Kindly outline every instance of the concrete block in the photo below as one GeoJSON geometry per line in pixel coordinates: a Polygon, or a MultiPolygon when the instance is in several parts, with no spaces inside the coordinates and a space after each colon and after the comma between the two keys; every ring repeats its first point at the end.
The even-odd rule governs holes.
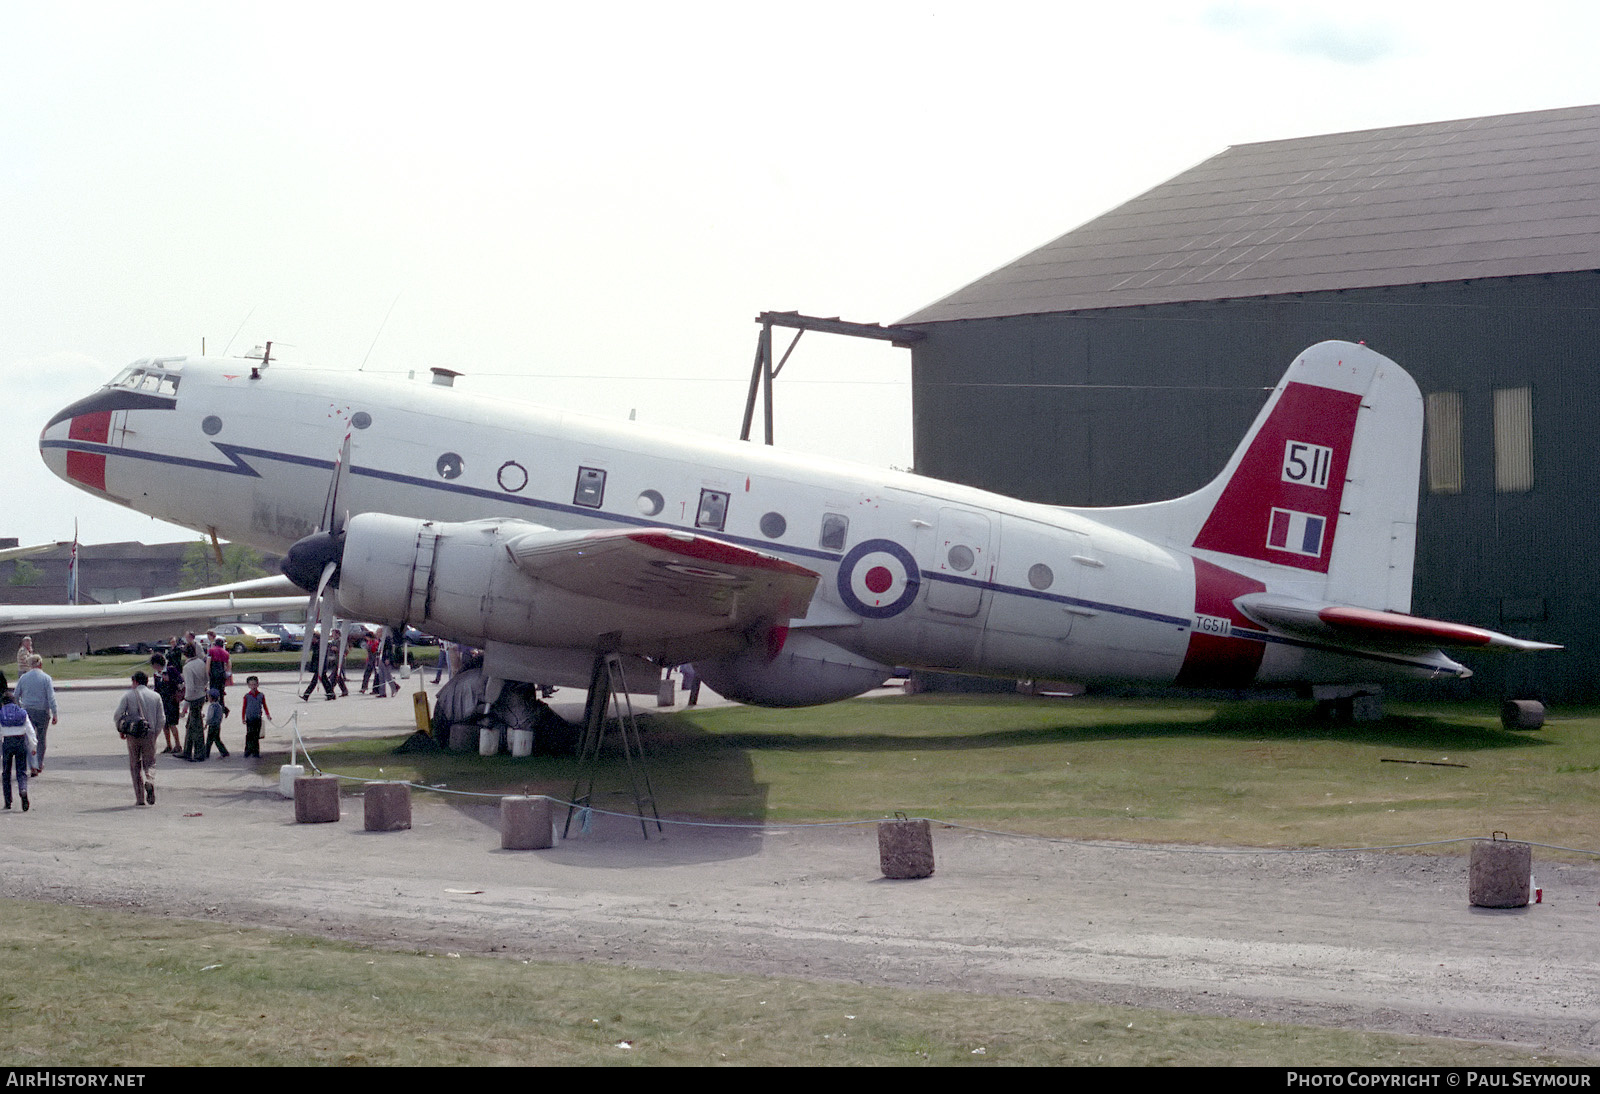
{"type": "Polygon", "coordinates": [[[879,822],[878,837],[881,871],[885,877],[893,879],[909,879],[926,877],[933,874],[935,868],[930,826],[926,819],[918,820],[896,820],[879,822]]]}
{"type": "Polygon", "coordinates": [[[1469,870],[1469,902],[1472,906],[1491,908],[1513,908],[1527,906],[1531,874],[1531,846],[1526,843],[1496,839],[1478,841],[1473,845],[1469,870]]]}
{"type": "Polygon", "coordinates": [[[340,799],[339,780],[333,776],[302,776],[294,780],[294,802],[296,823],[318,823],[337,822],[340,818],[340,799]]]}
{"type": "Polygon", "coordinates": [[[500,821],[502,849],[547,849],[553,846],[553,824],[551,802],[548,798],[524,796],[501,797],[500,821]]]}
{"type": "Polygon", "coordinates": [[[381,832],[405,830],[412,828],[410,786],[401,782],[380,782],[368,784],[364,794],[364,830],[381,832]]]}

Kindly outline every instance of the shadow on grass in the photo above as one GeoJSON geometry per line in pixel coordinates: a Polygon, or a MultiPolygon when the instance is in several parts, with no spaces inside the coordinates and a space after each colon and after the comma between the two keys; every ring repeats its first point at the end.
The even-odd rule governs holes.
{"type": "Polygon", "coordinates": [[[1473,751],[1546,745],[1537,735],[1482,725],[1485,713],[1475,710],[1441,714],[1392,713],[1379,722],[1338,724],[1317,718],[1309,704],[1252,701],[1141,703],[964,697],[962,702],[945,697],[867,700],[808,711],[783,712],[801,724],[794,729],[747,729],[748,723],[777,721],[772,712],[735,708],[654,718],[652,740],[661,747],[706,755],[731,750],[757,752],[766,750],[864,752],[968,750],[1164,738],[1298,742],[1323,741],[1433,750],[1473,751]],[[865,731],[852,731],[851,725],[869,726],[865,731]]]}
{"type": "MultiPolygon", "coordinates": [[[[683,823],[667,824],[664,835],[671,848],[665,856],[651,851],[644,857],[659,864],[663,857],[680,862],[719,860],[755,854],[762,844],[760,826],[768,814],[768,787],[756,781],[750,753],[743,749],[683,750],[664,741],[655,731],[660,719],[647,715],[639,719],[647,753],[648,780],[661,816],[675,822],[711,820],[720,825],[751,825],[746,827],[696,828],[683,823]]],[[[395,753],[404,736],[323,745],[313,752],[318,768],[328,773],[361,778],[408,778],[421,786],[456,792],[439,794],[439,800],[486,829],[498,831],[498,798],[505,795],[545,795],[563,803],[571,798],[579,771],[575,756],[484,757],[473,753],[423,752],[395,753]]],[[[591,804],[597,812],[586,834],[574,818],[571,839],[538,854],[575,865],[614,866],[631,864],[633,848],[644,848],[627,764],[611,738],[594,769],[591,804]],[[594,856],[583,849],[596,840],[623,848],[626,863],[614,854],[594,856]]],[[[566,825],[568,809],[558,804],[553,811],[558,830],[566,825]]],[[[662,836],[651,821],[648,840],[658,843],[662,836]]],[[[360,793],[353,785],[345,793],[360,793]]]]}
{"type": "MultiPolygon", "coordinates": [[[[1488,707],[1468,706],[1421,713],[1397,712],[1377,723],[1333,724],[1317,719],[1308,703],[1255,700],[1038,700],[1024,697],[938,697],[865,700],[806,710],[772,711],[743,706],[639,716],[656,803],[665,818],[759,825],[769,818],[775,794],[790,805],[827,796],[825,782],[846,769],[826,766],[853,755],[866,761],[847,776],[873,784],[873,769],[900,770],[901,753],[969,753],[958,765],[979,779],[1025,767],[1053,768],[1067,757],[1062,746],[1149,741],[1219,745],[1218,756],[1237,754],[1239,745],[1330,743],[1455,756],[1560,743],[1501,729],[1488,707]],[[797,765],[781,762],[780,753],[798,754],[808,762],[797,765]],[[1024,757],[980,754],[1021,749],[1024,757]],[[762,778],[778,779],[775,792],[762,778]]],[[[488,830],[497,827],[496,796],[534,792],[565,801],[571,794],[578,767],[573,756],[494,757],[436,752],[395,755],[399,737],[322,746],[314,754],[324,771],[370,778],[401,778],[485,796],[440,799],[488,830]]],[[[593,804],[620,816],[596,819],[593,831],[540,854],[585,868],[730,859],[758,852],[764,838],[760,828],[668,828],[665,840],[641,840],[625,762],[612,748],[595,768],[593,804]]],[[[852,813],[848,802],[831,807],[852,813]]],[[[558,825],[567,810],[557,807],[558,825]]]]}

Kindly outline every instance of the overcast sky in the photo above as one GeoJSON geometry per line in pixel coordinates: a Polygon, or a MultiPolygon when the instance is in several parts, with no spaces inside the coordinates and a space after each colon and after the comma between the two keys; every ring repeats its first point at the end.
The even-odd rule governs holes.
{"type": "MultiPolygon", "coordinates": [[[[468,374],[463,387],[735,436],[763,309],[890,323],[1235,143],[1600,102],[1600,6],[1584,3],[1103,3],[511,4],[502,3],[30,4],[0,0],[0,368],[9,402],[7,534],[32,542],[70,537],[77,517],[84,541],[188,539],[191,534],[90,498],[48,475],[36,439],[48,415],[137,357],[259,345],[318,367],[394,373],[447,365],[468,374]]],[[[807,334],[778,384],[778,443],[884,465],[910,465],[909,353],[878,343],[807,334]]]]}

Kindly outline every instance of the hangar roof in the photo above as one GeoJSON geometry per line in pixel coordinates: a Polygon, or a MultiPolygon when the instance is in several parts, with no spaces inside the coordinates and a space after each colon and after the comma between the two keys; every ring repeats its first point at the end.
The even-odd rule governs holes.
{"type": "Polygon", "coordinates": [[[1600,269],[1600,105],[1351,132],[1235,146],[900,321],[909,324],[1126,306],[1600,269]]]}

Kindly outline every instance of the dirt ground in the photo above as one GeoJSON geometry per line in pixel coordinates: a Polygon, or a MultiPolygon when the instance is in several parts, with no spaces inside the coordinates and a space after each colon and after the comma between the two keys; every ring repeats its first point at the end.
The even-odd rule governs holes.
{"type": "MultiPolygon", "coordinates": [[[[0,895],[105,906],[444,951],[693,970],[731,971],[1154,1007],[1186,1012],[1516,1043],[1600,1058],[1600,866],[1557,864],[1535,852],[1534,872],[1545,903],[1507,912],[1469,907],[1465,856],[1398,854],[1270,855],[1035,841],[943,828],[935,831],[936,874],[927,880],[891,882],[880,877],[873,826],[757,831],[670,826],[664,838],[641,839],[637,821],[605,820],[549,851],[502,852],[493,801],[416,793],[410,832],[365,834],[357,801],[338,824],[295,825],[292,804],[239,757],[243,729],[230,722],[235,757],[196,765],[160,757],[157,806],[135,808],[124,749],[109,726],[118,691],[81,686],[61,692],[62,722],[51,734],[45,774],[34,783],[32,813],[0,813],[0,839],[9,849],[0,895]]],[[[270,702],[283,721],[296,709],[310,739],[392,733],[410,719],[408,699],[298,703],[288,682],[268,682],[270,702]]],[[[287,736],[272,731],[267,747],[286,748],[287,736]]]]}

